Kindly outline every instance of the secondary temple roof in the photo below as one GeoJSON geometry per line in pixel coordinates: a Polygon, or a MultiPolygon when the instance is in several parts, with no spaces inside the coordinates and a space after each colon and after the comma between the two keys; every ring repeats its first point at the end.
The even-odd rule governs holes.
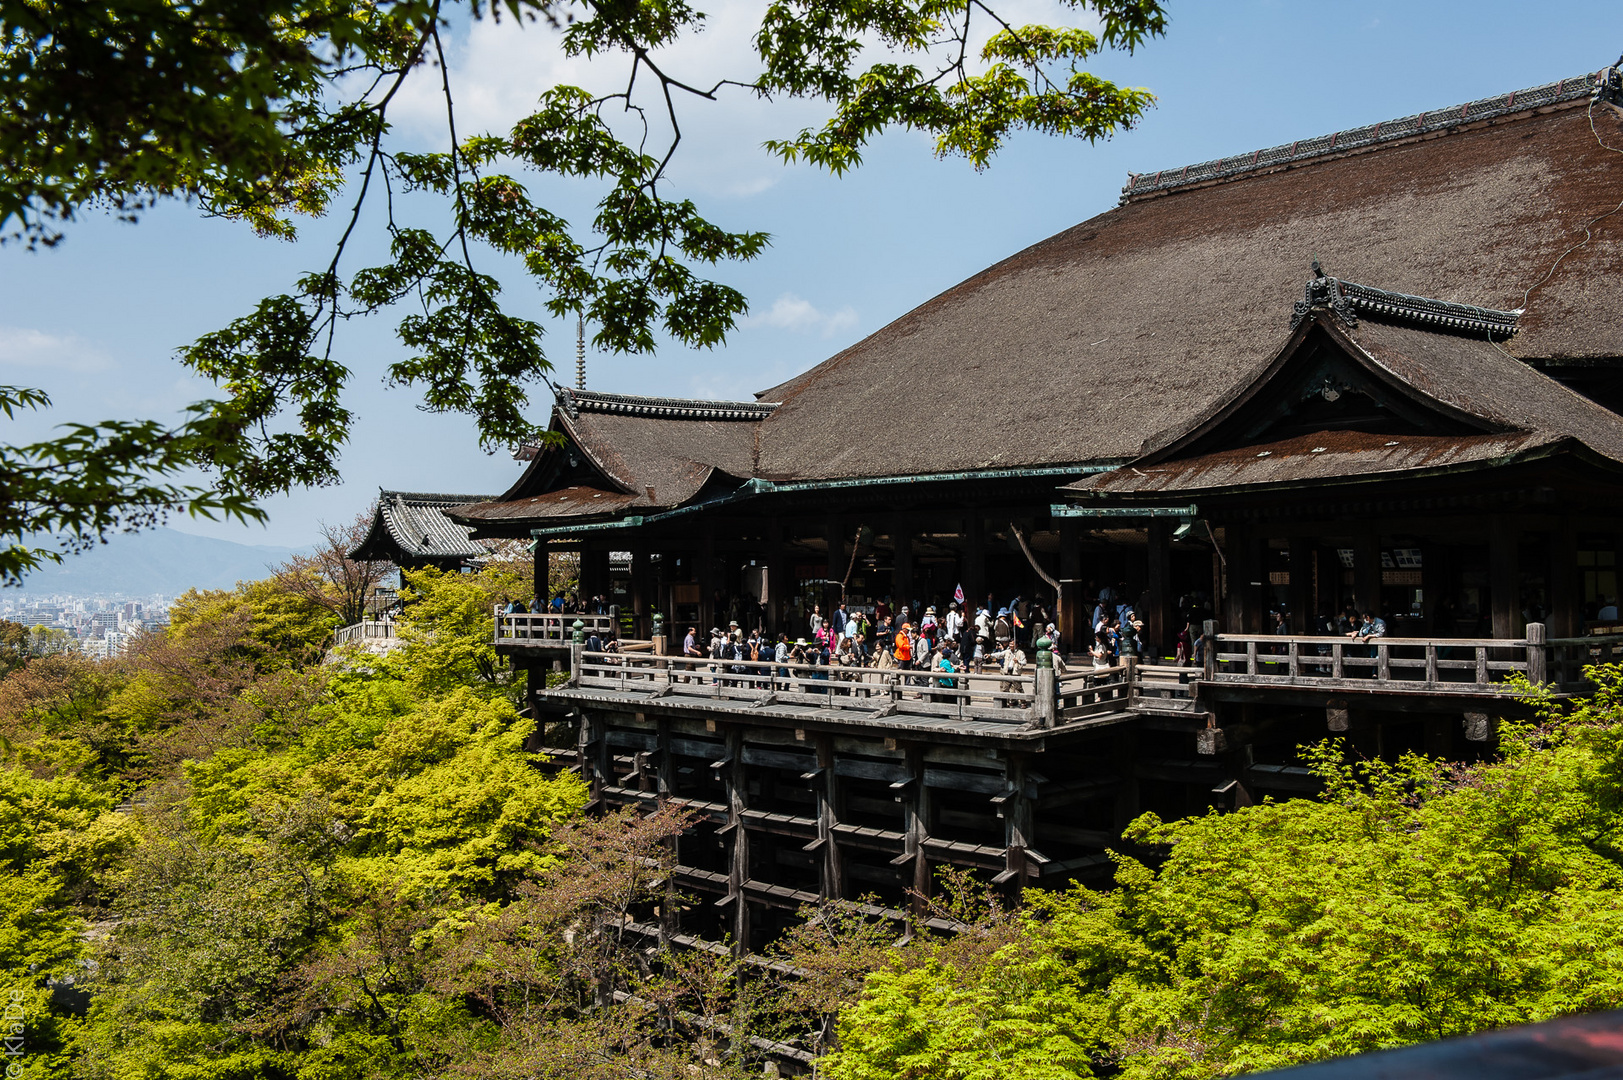
{"type": "Polygon", "coordinates": [[[377,508],[371,529],[364,540],[348,557],[356,559],[386,561],[397,563],[455,561],[487,554],[487,549],[470,539],[470,529],[446,517],[446,509],[481,500],[487,496],[380,491],[377,508]]]}

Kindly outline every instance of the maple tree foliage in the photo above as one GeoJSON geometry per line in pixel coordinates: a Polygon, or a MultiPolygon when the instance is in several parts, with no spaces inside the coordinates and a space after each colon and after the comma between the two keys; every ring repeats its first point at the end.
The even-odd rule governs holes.
{"type": "MultiPolygon", "coordinates": [[[[747,298],[712,275],[719,265],[756,258],[770,241],[765,233],[715,222],[668,181],[687,115],[729,94],[823,102],[828,121],[768,141],[774,154],[839,173],[860,165],[865,146],[889,128],[928,132],[938,152],[983,168],[1016,131],[1098,140],[1132,125],[1154,101],[1149,91],[1119,86],[1085,69],[1104,49],[1133,50],[1166,30],[1159,0],[1060,0],[1079,25],[1013,25],[985,0],[776,0],[763,7],[751,57],[736,71],[670,71],[661,51],[682,36],[705,33],[706,15],[683,0],[24,0],[0,0],[0,233],[14,244],[53,246],[86,208],[106,206],[131,219],[160,199],[189,198],[208,214],[241,220],[268,237],[294,237],[301,217],[333,213],[343,226],[328,261],[180,351],[184,366],[218,386],[219,395],[190,405],[181,424],[124,419],[68,425],[56,438],[0,449],[0,580],[13,580],[61,552],[28,540],[49,533],[68,549],[95,543],[113,529],[146,527],[172,511],[257,521],[264,496],[335,481],[352,418],[344,393],[355,374],[336,357],[337,329],[348,320],[393,310],[403,354],[382,373],[388,382],[418,388],[425,409],[468,415],[487,449],[535,438],[526,395],[551,371],[539,324],[511,313],[488,266],[502,256],[520,259],[552,315],[588,318],[599,348],[645,354],[664,336],[690,348],[719,345],[747,310],[747,298]],[[506,132],[461,131],[443,41],[453,17],[546,25],[564,57],[619,61],[625,82],[605,91],[555,84],[506,132]],[[409,149],[391,132],[391,109],[412,74],[438,82],[446,110],[442,150],[409,149]],[[593,184],[599,200],[590,222],[570,222],[539,200],[523,171],[593,184]],[[346,253],[362,225],[380,221],[389,255],[380,265],[355,267],[346,253]],[[409,193],[442,217],[407,221],[396,196],[409,193]]],[[[0,385],[0,412],[47,408],[51,401],[36,388],[0,385]]]]}

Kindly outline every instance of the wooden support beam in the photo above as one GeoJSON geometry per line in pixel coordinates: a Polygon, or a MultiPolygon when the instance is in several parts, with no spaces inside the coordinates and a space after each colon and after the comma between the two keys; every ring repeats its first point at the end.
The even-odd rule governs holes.
{"type": "Polygon", "coordinates": [[[1314,588],[1316,551],[1311,539],[1304,537],[1293,537],[1288,540],[1290,582],[1289,589],[1289,627],[1294,634],[1312,634],[1314,623],[1314,588]]]}
{"type": "Polygon", "coordinates": [[[966,599],[966,621],[972,621],[975,610],[986,602],[986,581],[985,520],[977,507],[966,508],[963,525],[964,535],[964,547],[960,572],[966,599]]]}
{"type": "Polygon", "coordinates": [[[731,842],[728,877],[728,892],[734,953],[740,957],[749,951],[750,925],[748,904],[744,895],[744,883],[749,880],[749,831],[742,827],[743,813],[747,806],[747,783],[746,766],[743,759],[743,729],[730,724],[724,731],[728,759],[721,763],[729,811],[727,829],[731,842]]]}
{"type": "Polygon", "coordinates": [[[1004,822],[1005,874],[1008,874],[1012,890],[1016,895],[1025,884],[1028,876],[1029,852],[1035,842],[1033,800],[1026,794],[1027,780],[1027,755],[1023,753],[1010,753],[1005,760],[1005,789],[1002,806],[1004,822]]]}
{"type": "Polygon", "coordinates": [[[817,799],[819,829],[818,838],[822,855],[821,896],[825,901],[844,899],[842,856],[835,829],[839,822],[838,808],[839,778],[836,770],[832,735],[818,735],[816,743],[818,770],[811,780],[817,799]]]}
{"type": "Polygon", "coordinates": [[[903,805],[906,837],[903,857],[910,861],[912,870],[911,888],[914,894],[909,906],[910,914],[915,918],[922,914],[924,899],[928,894],[930,881],[925,846],[929,838],[929,813],[930,795],[928,786],[922,782],[923,770],[922,750],[916,745],[911,744],[905,748],[905,767],[908,775],[890,785],[903,805]]]}
{"type": "Polygon", "coordinates": [[[1146,584],[1149,602],[1147,611],[1139,613],[1144,621],[1145,645],[1152,657],[1166,655],[1168,642],[1175,636],[1175,629],[1171,627],[1172,615],[1176,598],[1172,596],[1170,548],[1171,530],[1168,518],[1151,518],[1147,528],[1147,565],[1146,584]]]}
{"type": "Polygon", "coordinates": [[[1550,534],[1548,575],[1550,608],[1546,621],[1548,636],[1557,638],[1579,636],[1583,625],[1582,598],[1577,566],[1577,546],[1576,531],[1570,517],[1563,516],[1550,534]]]}
{"type": "Polygon", "coordinates": [[[1138,754],[1138,734],[1135,727],[1125,725],[1114,734],[1112,741],[1112,761],[1113,771],[1120,781],[1115,793],[1113,824],[1118,834],[1141,814],[1139,786],[1136,768],[1136,761],[1138,754]]]}
{"type": "Polygon", "coordinates": [[[634,544],[632,550],[630,589],[630,602],[633,618],[632,637],[647,638],[651,632],[650,571],[650,561],[647,543],[639,541],[634,544]]]}
{"type": "Polygon", "coordinates": [[[913,563],[912,542],[914,526],[912,515],[905,513],[896,513],[893,518],[891,533],[895,548],[893,559],[892,610],[898,612],[902,606],[912,604],[913,578],[913,563]]]}
{"type": "Polygon", "coordinates": [[[1080,522],[1074,518],[1062,518],[1059,523],[1060,543],[1060,577],[1063,600],[1059,628],[1063,650],[1067,652],[1081,652],[1089,643],[1084,637],[1092,606],[1084,595],[1080,541],[1080,522]]]}
{"type": "Polygon", "coordinates": [[[1517,547],[1520,538],[1514,525],[1505,515],[1492,515],[1489,528],[1489,580],[1492,621],[1492,637],[1497,638],[1514,638],[1519,636],[1519,629],[1516,625],[1519,600],[1519,590],[1517,547]]]}
{"type": "Polygon", "coordinates": [[[779,633],[787,633],[786,610],[790,577],[783,541],[783,527],[780,519],[773,517],[767,522],[767,590],[766,619],[768,633],[774,643],[779,633]]]}
{"type": "Polygon", "coordinates": [[[1230,522],[1224,526],[1223,560],[1226,566],[1226,591],[1221,600],[1224,625],[1222,629],[1229,633],[1248,633],[1247,610],[1250,605],[1246,600],[1252,589],[1250,583],[1251,561],[1246,554],[1250,544],[1249,530],[1242,523],[1230,522]]]}
{"type": "Polygon", "coordinates": [[[824,522],[824,535],[827,548],[825,578],[825,583],[822,593],[822,610],[825,620],[832,622],[835,611],[844,598],[842,585],[849,563],[845,548],[844,521],[839,514],[828,514],[824,522]]]}
{"type": "Polygon", "coordinates": [[[700,591],[699,616],[699,632],[702,641],[709,641],[705,636],[708,627],[719,627],[720,613],[716,610],[714,594],[718,584],[715,579],[716,548],[714,525],[707,522],[703,528],[697,557],[696,576],[700,591]]]}
{"type": "Polygon", "coordinates": [[[1380,615],[1382,570],[1380,552],[1380,537],[1375,525],[1369,524],[1358,536],[1355,544],[1354,567],[1354,600],[1359,612],[1370,612],[1380,615]]]}

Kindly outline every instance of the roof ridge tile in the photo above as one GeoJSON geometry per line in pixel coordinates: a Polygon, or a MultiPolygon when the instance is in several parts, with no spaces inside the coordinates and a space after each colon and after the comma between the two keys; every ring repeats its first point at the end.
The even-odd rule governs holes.
{"type": "Polygon", "coordinates": [[[1154,172],[1130,173],[1119,200],[1123,205],[1139,197],[1207,183],[1222,181],[1282,166],[1448,130],[1461,124],[1476,123],[1594,97],[1603,97],[1616,103],[1623,101],[1623,80],[1618,69],[1610,67],[1586,74],[1455,105],[1245,153],[1154,172]]]}
{"type": "Polygon", "coordinates": [[[758,421],[770,416],[780,403],[752,401],[745,402],[632,395],[560,388],[560,403],[572,418],[585,412],[643,416],[670,419],[736,421],[758,421]]]}

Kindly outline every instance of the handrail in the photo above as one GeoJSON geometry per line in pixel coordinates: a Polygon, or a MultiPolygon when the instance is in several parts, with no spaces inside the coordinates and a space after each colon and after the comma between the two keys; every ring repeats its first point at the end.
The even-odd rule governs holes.
{"type": "Polygon", "coordinates": [[[858,712],[874,717],[898,714],[954,720],[990,721],[1029,726],[1045,719],[1037,714],[1037,670],[1028,674],[922,671],[797,663],[661,656],[581,649],[573,659],[573,684],[579,688],[746,701],[759,708],[769,704],[811,704],[823,709],[858,712]]]}
{"type": "MultiPolygon", "coordinates": [[[[1231,634],[1223,633],[1216,636],[1218,643],[1229,642],[1268,644],[1278,644],[1291,641],[1319,644],[1336,642],[1360,644],[1383,642],[1395,645],[1421,645],[1434,644],[1440,647],[1524,647],[1530,642],[1525,638],[1512,639],[1498,638],[1475,639],[1455,638],[1409,638],[1386,635],[1368,638],[1358,638],[1348,634],[1338,635],[1305,635],[1231,634]]],[[[1593,642],[1600,639],[1573,639],[1593,642]]],[[[1619,635],[1619,640],[1623,640],[1623,635],[1619,635]]]]}
{"type": "Polygon", "coordinates": [[[359,640],[392,640],[396,638],[395,625],[392,621],[364,621],[339,628],[334,633],[334,647],[349,644],[359,640]]]}
{"type": "Polygon", "coordinates": [[[508,614],[498,610],[494,614],[494,642],[499,643],[515,643],[528,644],[549,643],[567,645],[573,642],[574,623],[578,620],[582,622],[585,634],[614,632],[614,620],[608,615],[580,615],[533,612],[508,614]]]}
{"type": "Polygon", "coordinates": [[[1360,638],[1350,636],[1215,634],[1204,678],[1220,682],[1276,683],[1365,687],[1368,679],[1398,690],[1434,690],[1441,688],[1479,692],[1504,691],[1503,676],[1518,672],[1537,684],[1546,681],[1548,658],[1544,624],[1528,623],[1524,639],[1403,638],[1383,636],[1360,638]],[[1503,659],[1507,651],[1517,658],[1503,659]]]}

